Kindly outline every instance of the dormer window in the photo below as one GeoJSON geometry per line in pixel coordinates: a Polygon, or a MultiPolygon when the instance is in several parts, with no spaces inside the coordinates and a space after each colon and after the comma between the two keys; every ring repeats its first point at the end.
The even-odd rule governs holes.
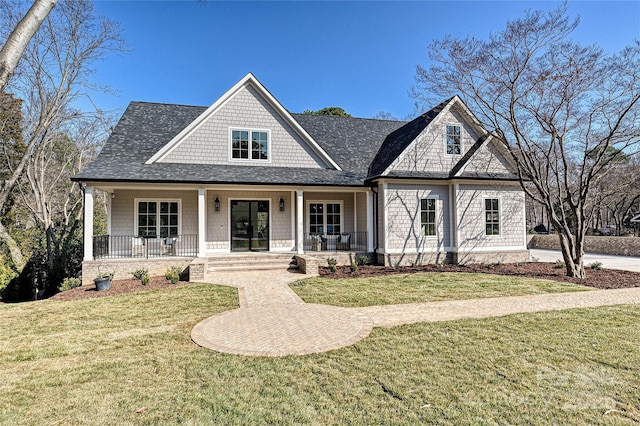
{"type": "Polygon", "coordinates": [[[265,130],[237,129],[231,129],[231,160],[262,161],[264,162],[269,161],[269,131],[265,130]]]}
{"type": "Polygon", "coordinates": [[[460,126],[454,125],[446,125],[446,153],[449,155],[457,155],[461,154],[461,135],[460,126]]]}

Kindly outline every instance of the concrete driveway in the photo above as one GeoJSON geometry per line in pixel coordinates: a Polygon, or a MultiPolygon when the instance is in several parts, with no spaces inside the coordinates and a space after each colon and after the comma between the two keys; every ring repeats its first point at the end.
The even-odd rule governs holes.
{"type": "MultiPolygon", "coordinates": [[[[608,255],[602,254],[586,253],[584,257],[584,263],[586,267],[593,262],[601,262],[604,268],[640,272],[640,257],[622,256],[608,255]]],[[[530,249],[530,256],[532,260],[535,258],[542,262],[553,262],[563,259],[561,251],[551,250],[530,249]]]]}

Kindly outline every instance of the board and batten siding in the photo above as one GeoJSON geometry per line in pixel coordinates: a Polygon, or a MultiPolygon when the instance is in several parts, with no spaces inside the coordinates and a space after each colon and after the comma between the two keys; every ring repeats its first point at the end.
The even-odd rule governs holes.
{"type": "Polygon", "coordinates": [[[385,194],[387,217],[387,248],[390,253],[444,252],[450,245],[449,192],[448,185],[396,184],[389,183],[385,194]],[[421,236],[421,199],[436,198],[436,236],[421,236]]]}
{"type": "Polygon", "coordinates": [[[462,118],[460,114],[453,108],[444,111],[416,138],[416,142],[405,150],[402,155],[401,160],[393,167],[393,171],[404,172],[449,172],[455,166],[465,153],[475,142],[479,136],[475,132],[462,118]],[[461,132],[461,155],[452,155],[446,154],[446,125],[459,125],[461,132]]]}
{"type": "Polygon", "coordinates": [[[524,230],[525,222],[525,201],[524,192],[517,184],[509,185],[485,185],[461,184],[457,193],[458,213],[458,251],[463,252],[475,250],[504,250],[509,248],[526,250],[526,239],[524,230]],[[485,201],[488,197],[499,199],[500,217],[500,235],[485,235],[485,201]]]}
{"type": "Polygon", "coordinates": [[[165,163],[214,164],[226,165],[233,164],[281,167],[288,167],[292,165],[303,168],[326,168],[327,166],[290,126],[253,87],[249,85],[243,88],[178,145],[160,162],[165,163]],[[270,157],[268,162],[258,161],[240,161],[230,160],[230,128],[261,130],[270,130],[270,157]]]}

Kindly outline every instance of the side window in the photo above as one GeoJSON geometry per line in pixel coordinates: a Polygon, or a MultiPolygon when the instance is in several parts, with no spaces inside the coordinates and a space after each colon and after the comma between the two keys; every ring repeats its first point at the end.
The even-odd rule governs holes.
{"type": "Polygon", "coordinates": [[[436,200],[432,198],[426,199],[421,199],[421,236],[436,236],[436,200]]]}
{"type": "Polygon", "coordinates": [[[446,125],[446,153],[450,155],[457,155],[461,154],[461,131],[460,126],[454,125],[446,125]]]}
{"type": "Polygon", "coordinates": [[[489,198],[485,200],[485,223],[486,235],[500,235],[500,218],[499,199],[489,198]]]}

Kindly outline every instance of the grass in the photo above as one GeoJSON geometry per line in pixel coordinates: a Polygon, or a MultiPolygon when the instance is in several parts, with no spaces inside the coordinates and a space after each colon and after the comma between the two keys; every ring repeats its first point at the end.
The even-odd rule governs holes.
{"type": "Polygon", "coordinates": [[[623,306],[516,315],[489,319],[417,324],[387,329],[374,329],[370,336],[355,345],[326,353],[300,357],[262,358],[225,355],[197,347],[188,339],[192,326],[206,316],[237,306],[235,289],[203,284],[76,302],[47,301],[0,307],[0,424],[24,425],[291,424],[631,424],[640,419],[638,388],[640,381],[640,306],[623,306]]]}
{"type": "Polygon", "coordinates": [[[333,279],[315,277],[293,283],[289,286],[306,302],[349,307],[356,307],[437,301],[510,296],[534,294],[579,291],[586,291],[590,288],[578,285],[547,280],[485,274],[457,273],[446,273],[435,273],[398,274],[369,278],[333,279]]]}

